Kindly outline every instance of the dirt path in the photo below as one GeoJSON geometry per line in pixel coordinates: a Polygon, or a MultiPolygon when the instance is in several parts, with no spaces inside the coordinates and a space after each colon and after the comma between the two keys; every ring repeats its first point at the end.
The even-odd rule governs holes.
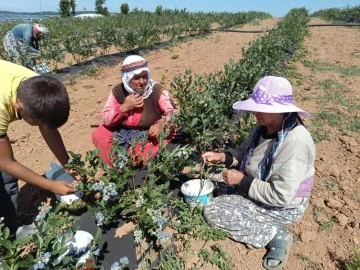
{"type": "MultiPolygon", "coordinates": [[[[315,27],[310,29],[310,35],[305,41],[305,49],[308,53],[305,59],[313,63],[319,61],[314,66],[308,67],[298,63],[297,68],[301,75],[298,95],[302,97],[301,105],[315,113],[319,113],[330,122],[334,122],[333,126],[325,124],[317,130],[328,136],[328,140],[319,141],[316,145],[316,180],[309,207],[304,218],[299,225],[294,226],[294,230],[300,237],[301,241],[296,242],[293,247],[291,259],[288,264],[288,269],[344,269],[343,261],[347,259],[353,252],[353,248],[359,248],[360,233],[359,229],[360,183],[359,171],[360,167],[359,135],[360,127],[360,48],[359,27],[315,27]],[[352,121],[355,125],[351,126],[344,124],[352,121]],[[327,70],[321,70],[321,66],[328,66],[327,70]],[[326,82],[332,84],[327,91],[326,82]],[[356,75],[350,77],[351,72],[356,75]]],[[[314,119],[312,125],[317,124],[314,119]]]]}
{"type": "MultiPolygon", "coordinates": [[[[317,131],[324,131],[329,139],[317,143],[316,180],[311,202],[304,219],[292,228],[297,236],[286,269],[339,269],[343,260],[348,258],[354,246],[359,247],[360,237],[359,229],[360,185],[359,169],[360,158],[358,133],[350,132],[345,133],[337,126],[325,125],[317,131]]],[[[153,78],[169,86],[172,79],[178,73],[183,74],[187,68],[191,68],[195,74],[213,73],[221,69],[231,59],[237,60],[241,58],[241,48],[247,46],[250,41],[263,34],[243,33],[228,33],[216,32],[204,38],[191,40],[174,47],[166,48],[151,52],[146,55],[153,78]]],[[[68,123],[60,129],[67,149],[79,153],[84,153],[93,147],[91,140],[92,125],[100,124],[100,112],[112,87],[120,81],[119,65],[115,67],[103,68],[94,77],[84,76],[66,82],[71,100],[71,114],[68,123]]],[[[336,95],[330,99],[332,93],[342,91],[345,100],[359,105],[360,93],[360,73],[355,76],[341,75],[336,68],[326,71],[319,71],[316,67],[297,63],[297,75],[292,80],[295,86],[296,98],[300,106],[315,114],[326,108],[332,112],[338,112],[348,120],[356,114],[355,124],[359,125],[360,108],[349,111],[346,101],[340,105],[336,95]],[[319,84],[327,79],[335,81],[338,88],[325,91],[319,84]],[[323,103],[324,96],[329,100],[323,103]]],[[[304,48],[307,52],[306,59],[311,62],[318,61],[345,68],[354,65],[360,66],[360,29],[340,27],[309,28],[311,34],[305,41],[304,48]]],[[[49,162],[55,159],[44,143],[38,130],[20,122],[11,125],[9,133],[16,157],[19,161],[40,173],[49,169],[49,162]]],[[[261,269],[261,263],[266,249],[248,250],[241,244],[227,240],[222,242],[224,248],[232,258],[234,269],[261,269]]],[[[261,30],[271,28],[277,20],[266,20],[257,25],[249,25],[242,29],[261,30]]],[[[23,197],[23,202],[35,198],[23,197]]],[[[307,125],[312,124],[308,120],[307,125]]]]}

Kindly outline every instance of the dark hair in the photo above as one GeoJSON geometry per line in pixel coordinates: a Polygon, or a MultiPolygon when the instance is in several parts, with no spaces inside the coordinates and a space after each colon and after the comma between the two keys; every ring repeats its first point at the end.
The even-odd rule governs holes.
{"type": "Polygon", "coordinates": [[[290,115],[291,114],[295,116],[301,125],[305,126],[305,125],[301,117],[298,112],[287,112],[289,113],[284,113],[284,118],[282,119],[284,119],[290,115]]]}
{"type": "Polygon", "coordinates": [[[68,93],[63,83],[56,79],[48,76],[35,76],[23,81],[19,86],[17,90],[17,98],[23,105],[23,109],[27,115],[28,115],[34,120],[51,128],[57,128],[63,125],[68,120],[70,108],[68,93]]]}

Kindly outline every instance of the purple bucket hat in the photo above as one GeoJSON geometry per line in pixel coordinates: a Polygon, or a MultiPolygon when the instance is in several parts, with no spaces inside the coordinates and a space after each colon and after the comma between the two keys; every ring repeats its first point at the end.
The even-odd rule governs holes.
{"type": "Polygon", "coordinates": [[[281,113],[296,112],[306,118],[310,117],[312,115],[308,112],[303,110],[295,105],[292,93],[292,87],[289,81],[283,77],[267,76],[259,80],[255,86],[253,90],[252,94],[250,98],[244,101],[239,101],[233,104],[233,109],[247,111],[270,113],[281,113]]]}

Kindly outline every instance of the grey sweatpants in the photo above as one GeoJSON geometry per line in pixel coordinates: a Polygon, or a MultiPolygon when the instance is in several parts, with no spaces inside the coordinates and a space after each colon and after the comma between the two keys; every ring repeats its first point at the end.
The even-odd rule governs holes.
{"type": "Polygon", "coordinates": [[[0,170],[0,217],[4,217],[4,221],[5,225],[11,230],[11,234],[15,234],[17,227],[17,219],[18,197],[19,192],[18,183],[18,179],[0,170]]]}
{"type": "Polygon", "coordinates": [[[287,226],[296,222],[299,218],[303,216],[308,204],[308,198],[304,199],[303,203],[296,208],[287,208],[271,207],[255,201],[246,196],[238,195],[223,195],[216,198],[211,202],[209,204],[205,205],[204,212],[205,217],[210,224],[226,231],[230,234],[230,237],[236,241],[250,244],[256,247],[262,247],[266,246],[279,230],[283,229],[287,226]]]}

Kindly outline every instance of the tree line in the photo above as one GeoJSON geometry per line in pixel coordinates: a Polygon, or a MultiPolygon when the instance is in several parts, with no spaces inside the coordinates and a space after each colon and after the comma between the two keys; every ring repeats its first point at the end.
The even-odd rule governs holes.
{"type": "MultiPolygon", "coordinates": [[[[75,16],[76,1],[74,0],[60,0],[59,3],[59,7],[58,11],[59,11],[61,17],[66,17],[75,16]]],[[[95,10],[97,14],[106,15],[104,16],[109,15],[109,13],[108,9],[105,5],[106,0],[95,0],[95,10]]],[[[123,14],[128,14],[130,11],[129,5],[126,3],[122,3],[120,6],[120,13],[123,14]]],[[[161,15],[164,11],[163,7],[160,5],[156,7],[155,12],[156,14],[161,15]]],[[[141,11],[137,8],[135,8],[131,11],[136,12],[141,11]]]]}

